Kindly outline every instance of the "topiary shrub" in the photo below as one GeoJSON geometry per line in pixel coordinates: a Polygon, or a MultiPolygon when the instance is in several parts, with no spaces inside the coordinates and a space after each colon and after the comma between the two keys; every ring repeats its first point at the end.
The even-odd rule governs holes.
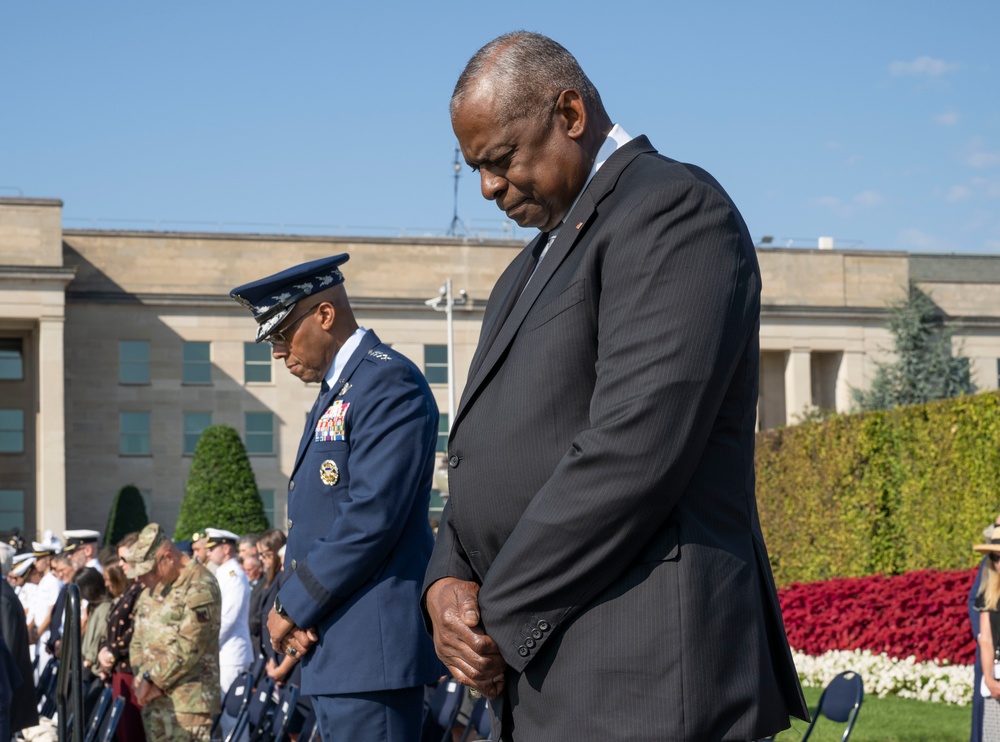
{"type": "Polygon", "coordinates": [[[252,469],[244,446],[236,430],[229,426],[216,425],[208,427],[202,432],[195,449],[175,532],[175,540],[189,540],[193,532],[212,527],[227,529],[239,535],[262,532],[269,527],[252,469]]]}
{"type": "Polygon", "coordinates": [[[104,533],[104,545],[112,547],[116,544],[128,533],[141,530],[149,521],[143,498],[138,488],[130,484],[121,488],[116,495],[111,506],[107,523],[104,533]]]}

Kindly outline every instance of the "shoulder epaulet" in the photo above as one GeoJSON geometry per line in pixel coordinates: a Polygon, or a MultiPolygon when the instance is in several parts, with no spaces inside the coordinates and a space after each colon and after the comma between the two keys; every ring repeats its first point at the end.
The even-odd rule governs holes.
{"type": "Polygon", "coordinates": [[[392,360],[392,357],[386,353],[375,349],[372,349],[368,351],[367,355],[383,361],[388,361],[392,360]]]}

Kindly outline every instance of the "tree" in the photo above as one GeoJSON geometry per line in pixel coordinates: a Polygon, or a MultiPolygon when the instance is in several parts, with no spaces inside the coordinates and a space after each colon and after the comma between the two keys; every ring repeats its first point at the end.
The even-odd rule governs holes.
{"type": "Polygon", "coordinates": [[[114,547],[127,533],[139,531],[149,523],[144,501],[140,492],[135,485],[129,484],[120,489],[113,500],[104,534],[104,545],[114,547]]]}
{"type": "Polygon", "coordinates": [[[264,531],[270,527],[266,517],[253,472],[244,446],[236,430],[229,426],[215,425],[208,427],[202,432],[195,449],[175,532],[175,540],[188,540],[194,532],[210,527],[227,529],[239,535],[264,531]]]}
{"type": "Polygon", "coordinates": [[[861,411],[887,409],[975,393],[976,388],[971,380],[969,359],[960,355],[952,355],[951,345],[952,331],[944,327],[942,314],[930,298],[918,288],[911,285],[907,298],[891,305],[888,327],[894,339],[895,361],[876,364],[877,369],[870,391],[851,390],[856,405],[861,411]]]}

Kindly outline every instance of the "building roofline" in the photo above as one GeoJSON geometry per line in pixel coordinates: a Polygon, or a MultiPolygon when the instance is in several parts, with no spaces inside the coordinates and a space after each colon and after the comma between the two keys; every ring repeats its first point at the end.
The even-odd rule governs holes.
{"type": "Polygon", "coordinates": [[[226,241],[261,241],[313,243],[352,244],[393,244],[449,246],[458,247],[472,245],[511,247],[523,247],[529,240],[438,236],[377,237],[361,236],[285,234],[271,233],[171,231],[141,230],[75,229],[63,229],[62,233],[64,237],[99,237],[166,238],[226,241]]]}
{"type": "Polygon", "coordinates": [[[62,207],[64,205],[61,199],[38,198],[24,197],[15,197],[5,196],[0,198],[0,205],[44,206],[62,207]]]}

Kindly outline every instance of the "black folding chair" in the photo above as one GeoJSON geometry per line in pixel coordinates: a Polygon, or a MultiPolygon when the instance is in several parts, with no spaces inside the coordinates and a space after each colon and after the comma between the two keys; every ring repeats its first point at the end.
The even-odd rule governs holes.
{"type": "Polygon", "coordinates": [[[111,706],[112,702],[112,691],[110,687],[105,687],[101,692],[94,706],[86,726],[84,738],[85,742],[92,742],[96,739],[105,717],[111,706]]]}
{"type": "Polygon", "coordinates": [[[255,686],[260,681],[264,674],[267,660],[266,657],[258,656],[251,665],[249,669],[249,672],[252,678],[252,684],[255,686]]]}
{"type": "Polygon", "coordinates": [[[820,716],[824,716],[832,721],[847,724],[840,742],[847,742],[853,728],[864,697],[863,681],[860,675],[852,671],[845,671],[834,677],[824,689],[820,697],[818,707],[809,726],[802,738],[802,742],[808,740],[820,716]]]}
{"type": "Polygon", "coordinates": [[[470,712],[467,726],[460,739],[460,742],[470,742],[473,740],[485,740],[488,742],[491,740],[491,717],[487,699],[483,697],[477,700],[470,712]]]}
{"type": "Polygon", "coordinates": [[[298,685],[291,684],[285,686],[281,689],[270,727],[270,739],[274,742],[284,742],[285,737],[292,717],[295,712],[300,693],[298,685]]]}
{"type": "Polygon", "coordinates": [[[459,714],[466,689],[453,678],[449,676],[440,682],[431,697],[425,714],[428,723],[425,725],[423,742],[431,742],[438,739],[442,742],[451,742],[451,731],[459,714]],[[437,733],[442,729],[444,734],[439,737],[437,733]]]}
{"type": "Polygon", "coordinates": [[[299,742],[320,742],[320,731],[314,708],[310,708],[309,712],[305,717],[299,737],[299,742]]]}
{"type": "MultiPolygon", "coordinates": [[[[36,698],[40,711],[42,702],[46,697],[48,691],[51,686],[52,678],[56,675],[58,667],[58,661],[55,657],[50,657],[40,674],[36,687],[36,698]]],[[[35,664],[39,659],[36,655],[35,664]]]]}
{"type": "Polygon", "coordinates": [[[245,709],[240,715],[230,734],[224,742],[232,742],[243,739],[244,732],[249,730],[251,740],[256,739],[258,734],[265,729],[269,731],[267,724],[270,719],[270,715],[276,705],[274,680],[265,676],[254,690],[245,709]]]}
{"type": "Polygon", "coordinates": [[[223,700],[221,712],[214,721],[211,731],[212,738],[216,739],[216,734],[222,723],[224,717],[228,717],[235,723],[246,708],[252,696],[253,680],[250,672],[244,672],[239,674],[230,686],[223,700]]]}
{"type": "Polygon", "coordinates": [[[123,712],[126,701],[124,697],[118,696],[112,703],[103,720],[94,742],[111,742],[115,737],[115,733],[123,712]]]}

